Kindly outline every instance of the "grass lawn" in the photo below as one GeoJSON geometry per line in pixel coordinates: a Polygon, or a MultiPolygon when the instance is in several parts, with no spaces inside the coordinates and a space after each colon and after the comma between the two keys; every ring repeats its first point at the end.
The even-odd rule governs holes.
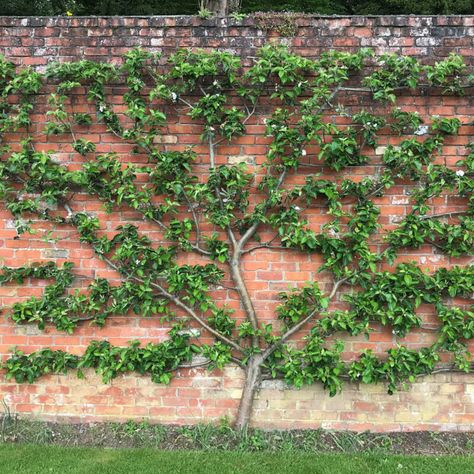
{"type": "Polygon", "coordinates": [[[241,473],[264,474],[295,473],[336,474],[373,473],[388,474],[392,473],[429,474],[441,473],[446,474],[457,474],[474,473],[474,458],[458,456],[435,457],[407,456],[400,456],[380,454],[361,455],[345,454],[313,454],[292,452],[284,453],[267,453],[163,451],[148,449],[67,448],[62,447],[4,444],[0,446],[0,473],[5,474],[41,474],[45,473],[110,474],[184,473],[201,474],[214,474],[241,473]]]}

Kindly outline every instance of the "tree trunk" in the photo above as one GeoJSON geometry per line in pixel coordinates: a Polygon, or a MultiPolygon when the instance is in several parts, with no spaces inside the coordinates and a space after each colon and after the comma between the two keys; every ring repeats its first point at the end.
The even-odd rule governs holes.
{"type": "Polygon", "coordinates": [[[250,357],[246,370],[246,375],[235,424],[235,428],[239,430],[245,429],[248,425],[251,417],[254,398],[255,394],[258,389],[260,381],[262,357],[259,355],[250,357]]]}
{"type": "MultiPolygon", "coordinates": [[[[230,264],[231,277],[240,295],[241,303],[244,308],[245,312],[255,331],[258,329],[258,322],[254,307],[241,273],[240,262],[240,250],[237,250],[233,255],[230,264]]],[[[252,338],[252,347],[258,347],[259,343],[259,337],[255,334],[252,338]]]]}
{"type": "Polygon", "coordinates": [[[241,0],[201,0],[200,4],[201,8],[203,8],[218,16],[226,16],[230,13],[239,11],[240,9],[241,0]]]}
{"type": "Polygon", "coordinates": [[[201,6],[215,15],[220,16],[227,16],[229,12],[229,0],[201,0],[201,6]]]}
{"type": "Polygon", "coordinates": [[[229,5],[228,9],[229,11],[229,13],[238,12],[240,11],[241,7],[241,0],[228,0],[229,5]]]}

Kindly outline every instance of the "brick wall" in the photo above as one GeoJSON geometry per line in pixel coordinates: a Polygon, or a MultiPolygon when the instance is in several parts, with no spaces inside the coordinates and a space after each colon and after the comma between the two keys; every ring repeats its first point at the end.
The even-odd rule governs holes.
{"type": "MultiPolygon", "coordinates": [[[[180,47],[220,48],[238,54],[248,65],[257,48],[269,41],[284,43],[303,56],[314,57],[324,50],[372,47],[377,53],[392,52],[418,56],[427,63],[455,51],[471,59],[473,54],[474,17],[346,17],[328,18],[303,16],[295,19],[298,33],[292,37],[281,37],[276,30],[262,30],[255,19],[245,19],[241,24],[228,19],[202,20],[194,17],[72,18],[0,18],[0,52],[18,64],[29,64],[41,70],[51,60],[76,60],[82,58],[117,61],[124,52],[137,45],[168,55],[180,47]]],[[[79,421],[121,420],[146,417],[155,422],[192,423],[234,415],[239,400],[242,374],[238,368],[229,367],[224,371],[207,372],[199,369],[183,371],[167,386],[154,385],[149,379],[133,375],[121,377],[105,386],[96,375],[89,373],[84,381],[74,375],[46,377],[33,385],[0,382],[0,394],[13,412],[48,419],[79,421]]],[[[255,405],[254,424],[263,427],[319,427],[360,430],[371,429],[380,431],[425,429],[446,430],[470,430],[474,415],[474,380],[471,375],[439,374],[418,381],[407,391],[388,396],[384,387],[347,385],[341,395],[331,398],[318,386],[293,391],[277,382],[265,382],[255,405]]],[[[5,358],[14,344],[28,353],[46,346],[81,353],[91,340],[105,338],[120,346],[132,339],[156,342],[166,337],[167,328],[155,320],[132,317],[110,319],[103,329],[83,325],[70,337],[49,327],[44,332],[29,326],[16,326],[4,316],[0,321],[0,354],[5,358]]],[[[256,306],[265,321],[272,319],[278,291],[307,280],[323,278],[316,272],[320,259],[295,252],[286,254],[261,251],[243,261],[247,282],[256,306]]],[[[67,230],[61,231],[64,239],[55,245],[46,243],[34,235],[15,240],[9,214],[0,208],[0,257],[5,265],[16,266],[41,260],[73,261],[82,277],[118,278],[67,230]]],[[[424,115],[456,116],[468,123],[474,99],[418,95],[400,96],[398,104],[406,110],[418,110],[424,115]]],[[[249,134],[230,146],[220,146],[218,160],[223,163],[244,160],[259,164],[267,153],[261,117],[257,115],[249,125],[249,134]]],[[[38,132],[42,127],[45,97],[39,97],[34,130],[37,149],[52,150],[59,161],[76,164],[82,159],[70,151],[69,140],[60,137],[46,141],[38,132]]],[[[380,222],[387,227],[407,211],[407,188],[396,186],[376,203],[382,210],[380,222]]],[[[185,145],[198,143],[199,127],[177,118],[170,125],[163,145],[168,149],[180,149],[185,145]]],[[[376,328],[369,340],[353,337],[347,346],[348,358],[367,346],[381,353],[396,343],[390,328],[376,328]]],[[[424,269],[467,263],[468,259],[447,259],[428,246],[416,252],[402,252],[399,261],[418,260],[424,269]]],[[[99,125],[86,137],[96,143],[98,152],[116,151],[124,160],[130,160],[131,147],[118,142],[99,125]]],[[[93,210],[111,232],[119,224],[133,218],[133,214],[105,215],[99,203],[77,196],[74,210],[93,210]]],[[[41,282],[31,282],[20,287],[10,285],[0,288],[0,304],[4,306],[42,292],[41,282]]],[[[466,151],[464,146],[472,139],[473,127],[463,127],[459,137],[447,139],[442,161],[453,165],[466,151]]],[[[415,330],[401,342],[413,347],[430,344],[430,334],[415,330]]],[[[464,203],[447,200],[436,203],[436,211],[455,209],[464,203]]],[[[216,298],[238,307],[228,291],[218,291],[216,298]]],[[[426,323],[435,324],[430,308],[421,308],[426,323]]],[[[323,214],[311,215],[311,223],[317,228],[324,220],[323,214]]],[[[152,238],[160,238],[153,227],[140,226],[152,238]]],[[[357,174],[373,174],[373,167],[358,167],[357,174]]],[[[205,159],[206,149],[198,146],[195,151],[205,159]]]]}

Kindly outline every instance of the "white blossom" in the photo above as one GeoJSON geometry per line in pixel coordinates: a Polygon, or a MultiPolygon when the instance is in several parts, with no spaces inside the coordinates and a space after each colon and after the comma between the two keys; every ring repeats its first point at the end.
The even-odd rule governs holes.
{"type": "Polygon", "coordinates": [[[307,152],[304,148],[303,150],[302,148],[301,153],[302,156],[306,156],[307,154],[307,152]]]}
{"type": "Polygon", "coordinates": [[[465,174],[463,170],[457,170],[456,173],[456,175],[461,177],[465,175],[463,174],[465,174]]]}
{"type": "Polygon", "coordinates": [[[178,96],[177,95],[175,92],[172,92],[171,95],[172,101],[175,102],[176,102],[178,96]]]}
{"type": "Polygon", "coordinates": [[[414,134],[420,136],[428,133],[428,126],[426,126],[420,125],[417,130],[414,131],[414,134]]]}

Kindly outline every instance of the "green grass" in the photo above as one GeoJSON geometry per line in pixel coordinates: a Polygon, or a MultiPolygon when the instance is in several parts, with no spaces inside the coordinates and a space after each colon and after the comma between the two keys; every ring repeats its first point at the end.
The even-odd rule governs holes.
{"type": "Polygon", "coordinates": [[[150,449],[125,449],[69,448],[61,447],[2,444],[0,448],[0,469],[2,474],[56,474],[91,474],[134,474],[161,473],[224,474],[230,473],[275,474],[283,473],[314,474],[369,474],[373,473],[388,474],[392,473],[429,474],[463,474],[474,473],[474,458],[457,456],[435,457],[372,455],[284,453],[199,452],[194,451],[162,451],[150,449]]]}

